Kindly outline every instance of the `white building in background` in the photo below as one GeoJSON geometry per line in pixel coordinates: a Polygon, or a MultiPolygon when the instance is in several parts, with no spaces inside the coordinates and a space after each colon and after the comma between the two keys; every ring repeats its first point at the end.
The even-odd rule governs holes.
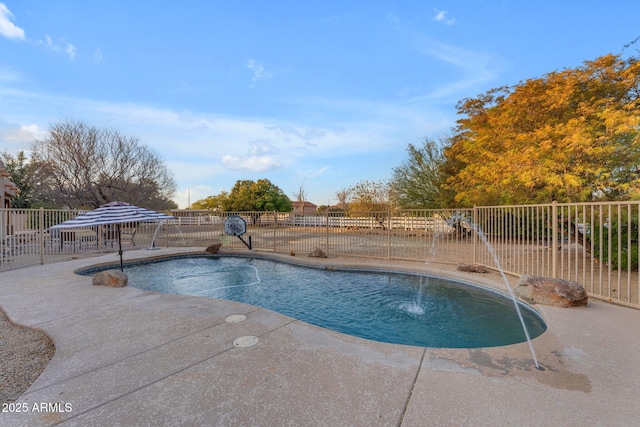
{"type": "Polygon", "coordinates": [[[10,208],[11,201],[19,192],[17,186],[9,179],[10,175],[2,161],[0,161],[0,185],[1,189],[0,196],[0,208],[10,208]]]}
{"type": "Polygon", "coordinates": [[[11,207],[11,201],[19,192],[17,186],[9,179],[10,175],[2,161],[0,161],[0,243],[4,242],[7,235],[11,233],[9,221],[9,212],[7,209],[11,207]]]}

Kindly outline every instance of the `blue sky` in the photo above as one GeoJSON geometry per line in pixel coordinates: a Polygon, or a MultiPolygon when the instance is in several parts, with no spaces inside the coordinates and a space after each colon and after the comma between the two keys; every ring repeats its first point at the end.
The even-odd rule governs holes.
{"type": "MultiPolygon", "coordinates": [[[[386,181],[406,157],[406,145],[449,135],[456,120],[456,102],[496,87],[513,84],[619,51],[639,35],[640,2],[634,1],[446,1],[442,0],[368,1],[351,0],[246,1],[188,0],[182,1],[0,0],[0,150],[13,154],[29,148],[34,139],[42,139],[53,122],[78,119],[99,127],[115,128],[157,151],[179,183],[175,200],[182,207],[201,198],[231,189],[236,180],[268,178],[292,198],[301,186],[316,205],[337,203],[335,193],[362,180],[386,181]]],[[[626,51],[637,55],[638,44],[626,51]]]]}

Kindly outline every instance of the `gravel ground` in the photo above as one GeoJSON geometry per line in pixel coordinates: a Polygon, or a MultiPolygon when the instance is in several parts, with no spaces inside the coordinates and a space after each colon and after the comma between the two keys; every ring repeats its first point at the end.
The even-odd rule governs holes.
{"type": "Polygon", "coordinates": [[[2,310],[0,311],[0,403],[9,403],[17,400],[38,377],[52,358],[55,350],[52,340],[43,332],[33,329],[13,324],[2,310]]]}

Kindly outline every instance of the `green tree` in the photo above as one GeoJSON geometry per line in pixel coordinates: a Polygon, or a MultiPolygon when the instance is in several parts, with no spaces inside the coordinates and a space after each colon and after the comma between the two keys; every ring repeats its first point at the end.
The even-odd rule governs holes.
{"type": "Polygon", "coordinates": [[[195,209],[218,210],[223,210],[226,205],[230,202],[228,201],[229,195],[227,192],[223,191],[216,195],[209,196],[204,199],[199,200],[193,203],[190,207],[190,209],[195,209]]]}
{"type": "Polygon", "coordinates": [[[547,74],[540,78],[528,80],[514,86],[494,89],[476,98],[463,100],[458,105],[458,112],[461,116],[451,146],[445,150],[449,167],[455,168],[446,185],[456,193],[456,200],[464,205],[483,204],[507,204],[556,201],[575,202],[603,199],[614,200],[627,198],[640,190],[640,101],[640,62],[635,58],[624,59],[614,55],[606,55],[577,68],[547,74]]]}
{"type": "Polygon", "coordinates": [[[438,143],[427,138],[419,148],[410,143],[407,148],[408,157],[401,166],[393,169],[394,174],[392,184],[396,194],[398,207],[416,209],[430,209],[444,207],[447,203],[448,193],[443,187],[447,178],[444,167],[446,160],[444,153],[444,148],[449,142],[447,138],[438,143]]]}
{"type": "Polygon", "coordinates": [[[607,224],[603,228],[605,231],[592,237],[590,242],[593,246],[595,259],[600,259],[614,270],[619,269],[637,271],[639,258],[639,220],[637,211],[630,213],[625,209],[618,216],[614,211],[614,215],[607,219],[607,224]],[[607,248],[617,248],[611,251],[607,248]]]}
{"type": "Polygon", "coordinates": [[[2,153],[2,158],[5,168],[10,175],[10,179],[16,186],[19,190],[18,195],[11,200],[12,207],[17,208],[32,208],[39,204],[39,199],[32,184],[33,180],[33,169],[32,165],[27,158],[24,151],[20,151],[15,157],[6,152],[2,153]]]}
{"type": "Polygon", "coordinates": [[[290,212],[293,208],[290,200],[281,189],[272,183],[267,179],[260,179],[256,181],[250,180],[238,180],[235,184],[230,193],[224,206],[224,211],[267,211],[290,212]]]}
{"type": "Polygon", "coordinates": [[[176,183],[160,157],[148,148],[140,144],[137,139],[126,136],[115,130],[97,128],[80,121],[68,121],[53,125],[49,131],[49,136],[43,140],[36,141],[33,147],[34,175],[38,191],[57,205],[72,208],[96,208],[111,201],[123,201],[155,210],[164,210],[178,208],[171,198],[176,190],[176,183]]]}

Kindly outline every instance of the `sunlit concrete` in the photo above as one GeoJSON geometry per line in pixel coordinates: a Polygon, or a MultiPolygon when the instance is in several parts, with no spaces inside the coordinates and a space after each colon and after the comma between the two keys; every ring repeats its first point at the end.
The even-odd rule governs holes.
{"type": "MultiPolygon", "coordinates": [[[[378,343],[333,332],[254,306],[222,300],[148,292],[132,288],[105,288],[91,285],[91,278],[77,275],[73,271],[92,265],[117,262],[115,254],[0,272],[0,305],[14,322],[43,330],[53,339],[57,352],[43,373],[16,403],[30,409],[25,413],[0,413],[0,425],[46,426],[127,425],[313,426],[550,425],[599,425],[636,426],[640,419],[640,311],[592,301],[584,308],[537,307],[550,328],[533,342],[541,370],[535,368],[528,344],[479,349],[435,349],[378,343]],[[249,336],[257,338],[257,343],[246,347],[233,345],[235,339],[249,336]],[[245,321],[224,321],[230,315],[245,315],[245,321]]],[[[300,255],[294,259],[300,263],[437,271],[437,266],[344,258],[312,259],[300,255]]],[[[468,275],[446,269],[438,273],[457,276],[498,288],[502,286],[495,276],[468,275]]],[[[125,251],[127,261],[195,249],[164,249],[156,251],[125,251]]]]}

